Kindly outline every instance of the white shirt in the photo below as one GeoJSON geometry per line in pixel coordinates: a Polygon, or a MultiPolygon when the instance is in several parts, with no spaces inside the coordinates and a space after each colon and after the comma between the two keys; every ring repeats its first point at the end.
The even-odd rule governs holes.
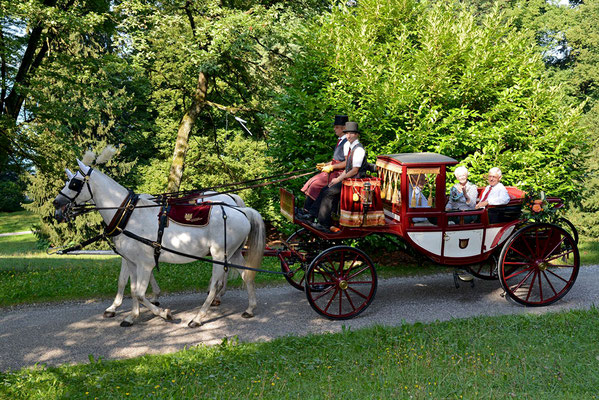
{"type": "MultiPolygon", "coordinates": [[[[351,168],[360,168],[364,159],[365,155],[365,151],[363,147],[360,147],[354,150],[351,168]]],[[[344,145],[344,155],[347,160],[350,150],[354,149],[359,142],[360,141],[356,140],[351,144],[347,140],[344,145]]]]}
{"type": "Polygon", "coordinates": [[[498,182],[495,186],[492,187],[489,185],[486,187],[481,196],[481,202],[485,197],[486,193],[491,190],[488,196],[485,200],[487,201],[489,205],[502,205],[506,204],[510,201],[510,197],[506,188],[502,183],[498,182]]]}

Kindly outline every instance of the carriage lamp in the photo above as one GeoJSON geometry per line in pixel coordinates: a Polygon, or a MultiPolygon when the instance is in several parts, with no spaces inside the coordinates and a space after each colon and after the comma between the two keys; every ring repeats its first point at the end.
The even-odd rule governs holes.
{"type": "Polygon", "coordinates": [[[363,186],[362,191],[361,201],[363,206],[368,206],[372,204],[372,190],[371,183],[369,182],[365,182],[363,186]]]}

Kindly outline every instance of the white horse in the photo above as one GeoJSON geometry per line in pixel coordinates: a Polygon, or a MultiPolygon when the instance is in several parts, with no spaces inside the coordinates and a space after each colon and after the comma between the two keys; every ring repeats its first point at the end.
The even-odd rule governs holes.
{"type": "MultiPolygon", "coordinates": [[[[117,293],[113,302],[103,313],[104,318],[111,318],[116,315],[116,311],[122,304],[125,287],[130,278],[133,273],[130,269],[128,264],[123,257],[119,276],[117,293]]],[[[241,197],[235,194],[218,194],[212,191],[207,191],[200,194],[208,197],[200,197],[196,200],[198,204],[208,201],[213,202],[222,203],[243,208],[246,205],[241,197]]],[[[150,285],[152,288],[152,293],[149,299],[152,304],[159,306],[160,304],[158,300],[161,293],[161,290],[152,272],[150,279],[150,285]]],[[[221,297],[225,294],[227,285],[228,273],[225,273],[225,281],[222,289],[217,294],[211,305],[216,306],[220,305],[221,301],[221,297]]],[[[70,180],[75,175],[67,169],[67,175],[70,180]]]]}
{"type": "MultiPolygon", "coordinates": [[[[164,250],[169,249],[192,256],[199,257],[211,255],[213,260],[223,262],[226,256],[229,263],[254,268],[260,268],[265,244],[265,232],[263,220],[255,209],[213,205],[207,225],[200,227],[181,225],[171,221],[164,231],[162,242],[163,249],[160,254],[159,261],[179,264],[193,262],[193,258],[180,255],[164,250]],[[247,239],[247,261],[242,254],[242,248],[247,239]]],[[[67,170],[69,180],[54,201],[56,220],[61,221],[65,219],[65,212],[70,205],[80,205],[88,202],[97,206],[105,224],[110,225],[124,200],[129,196],[128,190],[106,175],[78,160],[79,170],[75,175],[67,170]]],[[[133,302],[131,314],[122,321],[121,326],[131,326],[139,316],[139,302],[143,303],[154,314],[168,320],[173,319],[170,310],[160,308],[151,303],[145,296],[155,263],[153,247],[122,233],[113,238],[116,251],[123,257],[123,267],[131,273],[131,291],[133,302]]],[[[145,207],[155,205],[149,195],[140,195],[136,208],[132,212],[124,230],[150,241],[155,241],[158,234],[158,207],[145,207]]],[[[208,296],[197,314],[189,323],[189,327],[197,327],[201,325],[209,307],[225,284],[226,275],[223,265],[214,262],[208,296]]],[[[256,272],[252,270],[244,270],[241,274],[248,292],[249,304],[242,316],[246,318],[253,317],[256,303],[254,280],[256,272]]]]}

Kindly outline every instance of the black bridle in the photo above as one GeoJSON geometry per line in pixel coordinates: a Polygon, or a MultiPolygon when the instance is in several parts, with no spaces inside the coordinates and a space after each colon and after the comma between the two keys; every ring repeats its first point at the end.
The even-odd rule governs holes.
{"type": "Polygon", "coordinates": [[[71,197],[65,193],[62,190],[58,193],[70,201],[64,208],[63,212],[65,220],[69,220],[76,217],[79,213],[73,209],[78,207],[75,201],[79,196],[83,189],[85,184],[91,197],[81,203],[85,203],[93,200],[93,194],[89,182],[90,176],[93,170],[94,169],[90,167],[86,174],[80,168],[79,172],[83,177],[83,179],[75,179],[76,174],[72,177],[68,183],[68,189],[75,192],[75,195],[71,197]]]}
{"type": "Polygon", "coordinates": [[[90,199],[83,202],[88,202],[93,199],[93,194],[89,183],[89,179],[92,172],[93,168],[90,167],[87,173],[83,173],[81,169],[79,171],[84,178],[85,179],[75,179],[76,173],[70,181],[67,188],[75,192],[76,192],[75,196],[71,197],[66,194],[61,190],[59,194],[66,198],[73,204],[77,198],[81,193],[84,185],[87,185],[87,188],[90,194],[90,199]]]}

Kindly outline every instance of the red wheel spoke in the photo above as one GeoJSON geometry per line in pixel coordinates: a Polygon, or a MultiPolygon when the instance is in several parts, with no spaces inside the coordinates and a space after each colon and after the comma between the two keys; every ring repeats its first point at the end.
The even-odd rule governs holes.
{"type": "Polygon", "coordinates": [[[520,288],[525,281],[529,278],[532,273],[533,275],[534,270],[531,270],[522,281],[512,288],[514,292],[520,288]]]}
{"type": "Polygon", "coordinates": [[[528,301],[530,297],[531,292],[534,286],[535,279],[537,275],[538,271],[534,270],[536,271],[533,271],[533,276],[531,284],[529,287],[528,292],[526,297],[526,301],[528,301]]]}
{"type": "MultiPolygon", "coordinates": [[[[531,260],[531,257],[528,255],[526,255],[518,250],[514,247],[513,246],[509,249],[519,254],[526,259],[531,260]]],[[[532,255],[532,252],[531,253],[532,255]]]]}
{"type": "Polygon", "coordinates": [[[521,270],[506,277],[505,278],[506,281],[516,276],[528,271],[532,270],[534,267],[531,266],[531,267],[521,270]]]}
{"type": "Polygon", "coordinates": [[[564,282],[568,283],[568,281],[562,277],[550,270],[547,270],[547,272],[549,272],[551,274],[564,282]]]}
{"type": "Polygon", "coordinates": [[[551,258],[544,260],[547,262],[552,261],[561,257],[565,257],[566,255],[571,254],[575,251],[572,250],[569,250],[564,253],[559,254],[551,258]]]}
{"type": "Polygon", "coordinates": [[[547,276],[545,271],[542,271],[543,275],[551,288],[555,296],[556,295],[558,294],[553,285],[547,276]]]}
{"type": "Polygon", "coordinates": [[[351,287],[347,287],[349,288],[346,290],[351,290],[353,292],[357,295],[363,298],[363,299],[367,299],[367,296],[356,290],[351,287]]]}
{"type": "MultiPolygon", "coordinates": [[[[529,255],[528,256],[520,252],[518,253],[520,254],[526,258],[530,258],[530,254],[531,255],[535,253],[531,247],[526,239],[526,237],[523,237],[522,241],[523,241],[525,245],[528,249],[528,250],[529,255]]],[[[535,239],[536,241],[536,238],[535,239]]]]}
{"type": "MultiPolygon", "coordinates": [[[[550,242],[551,237],[552,238],[554,231],[552,230],[549,237],[546,239],[544,244],[543,249],[541,252],[537,252],[537,257],[538,257],[542,254],[547,254],[546,251],[546,249],[550,242]]],[[[539,249],[538,238],[539,229],[536,230],[537,234],[537,249],[539,249]]]]}
{"type": "MultiPolygon", "coordinates": [[[[335,298],[339,291],[340,290],[336,287],[335,286],[335,291],[329,300],[324,310],[327,313],[330,306],[335,298]]],[[[324,294],[320,296],[314,300],[316,300],[322,297],[324,294]]]]}
{"type": "Polygon", "coordinates": [[[367,265],[365,267],[348,277],[347,280],[350,280],[359,275],[363,272],[371,268],[367,265]]]}
{"type": "Polygon", "coordinates": [[[552,249],[549,253],[543,252],[544,256],[543,255],[543,259],[545,259],[548,257],[564,242],[565,238],[564,236],[552,249]]]}
{"type": "Polygon", "coordinates": [[[511,265],[528,265],[531,263],[525,262],[508,261],[505,261],[504,264],[511,265]]]}
{"type": "Polygon", "coordinates": [[[539,293],[540,301],[543,301],[544,298],[543,295],[542,281],[540,271],[537,271],[536,275],[538,279],[539,287],[539,293]]]}
{"type": "MultiPolygon", "coordinates": [[[[357,309],[353,303],[349,295],[346,290],[344,293],[349,303],[352,308],[353,312],[354,311],[357,309]]],[[[341,313],[341,304],[340,306],[340,315],[341,313]]]]}

